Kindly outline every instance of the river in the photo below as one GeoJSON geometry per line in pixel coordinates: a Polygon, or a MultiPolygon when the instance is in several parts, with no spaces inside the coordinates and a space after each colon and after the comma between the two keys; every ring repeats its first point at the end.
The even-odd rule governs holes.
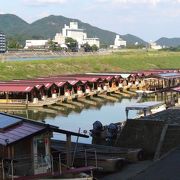
{"type": "MultiPolygon", "coordinates": [[[[98,120],[99,121],[104,125],[109,125],[107,124],[114,123],[124,121],[126,118],[125,110],[126,106],[130,105],[138,101],[136,100],[138,99],[130,99],[122,98],[124,99],[120,99],[116,102],[112,102],[106,101],[102,103],[97,106],[89,106],[80,110],[70,111],[65,112],[57,111],[51,111],[44,109],[43,111],[35,110],[15,110],[7,111],[14,114],[32,119],[39,121],[43,121],[46,123],[57,126],[62,129],[68,130],[71,131],[78,132],[78,131],[80,127],[81,131],[82,134],[85,129],[88,133],[92,127],[93,123],[98,120]]],[[[61,134],[54,133],[54,138],[57,139],[65,140],[65,136],[61,134]]],[[[91,138],[88,139],[84,138],[80,138],[78,142],[91,143],[91,138]]],[[[133,118],[137,116],[137,112],[135,111],[130,111],[129,116],[129,118],[133,118]]],[[[73,137],[72,140],[76,142],[76,137],[73,137]]]]}
{"type": "Polygon", "coordinates": [[[67,57],[63,56],[42,56],[38,57],[37,56],[33,57],[8,57],[4,60],[9,62],[18,61],[36,61],[39,60],[37,61],[42,60],[48,60],[63,59],[67,57]]]}

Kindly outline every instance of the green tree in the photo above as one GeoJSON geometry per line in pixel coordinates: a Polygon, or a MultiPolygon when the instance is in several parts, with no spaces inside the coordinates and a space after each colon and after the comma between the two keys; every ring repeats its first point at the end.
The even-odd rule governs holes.
{"type": "Polygon", "coordinates": [[[96,46],[95,44],[91,46],[93,52],[98,51],[98,49],[97,44],[96,46]]]}
{"type": "Polygon", "coordinates": [[[92,51],[92,47],[87,43],[85,43],[83,47],[84,47],[84,51],[87,52],[91,52],[92,51]]]}
{"type": "Polygon", "coordinates": [[[7,45],[8,49],[17,49],[21,48],[21,46],[18,41],[14,38],[9,38],[11,39],[8,39],[7,45]]]}
{"type": "Polygon", "coordinates": [[[48,43],[48,49],[54,51],[56,50],[56,46],[55,42],[54,42],[51,40],[49,40],[48,43]]]}
{"type": "Polygon", "coordinates": [[[72,38],[68,37],[65,39],[65,43],[70,51],[78,51],[78,42],[72,38]]]}

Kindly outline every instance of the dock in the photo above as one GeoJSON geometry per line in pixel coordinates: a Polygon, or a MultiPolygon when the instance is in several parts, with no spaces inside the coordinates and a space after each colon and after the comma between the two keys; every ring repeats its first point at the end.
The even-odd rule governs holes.
{"type": "Polygon", "coordinates": [[[118,97],[118,94],[123,97],[129,97],[137,96],[137,92],[141,90],[144,95],[151,96],[155,96],[158,100],[158,95],[161,94],[160,96],[164,97],[166,101],[169,101],[169,95],[172,101],[174,96],[176,96],[175,100],[177,103],[179,96],[180,91],[176,91],[180,85],[180,70],[179,69],[175,70],[152,70],[140,72],[121,73],[98,73],[80,74],[64,75],[60,75],[49,77],[43,77],[31,79],[21,80],[4,81],[0,82],[0,106],[5,107],[21,107],[32,108],[43,107],[53,105],[60,103],[64,106],[68,106],[74,109],[75,103],[70,103],[74,101],[81,103],[79,105],[76,103],[77,106],[82,106],[86,99],[86,104],[93,104],[92,100],[99,102],[103,102],[103,98],[104,99],[112,101],[117,101],[118,97]]]}

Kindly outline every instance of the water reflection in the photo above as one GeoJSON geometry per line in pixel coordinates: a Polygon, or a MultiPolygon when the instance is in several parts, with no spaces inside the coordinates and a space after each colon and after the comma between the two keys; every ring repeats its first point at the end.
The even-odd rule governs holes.
{"type": "MultiPolygon", "coordinates": [[[[85,130],[89,131],[92,127],[92,124],[97,120],[101,121],[103,125],[107,125],[111,123],[115,123],[117,122],[124,121],[126,117],[125,112],[125,107],[138,101],[136,100],[138,99],[128,99],[122,98],[124,99],[118,99],[118,101],[114,102],[106,100],[97,103],[97,106],[89,105],[86,104],[84,107],[79,107],[75,109],[65,108],[64,109],[59,107],[53,106],[52,106],[48,108],[39,108],[26,110],[24,109],[3,109],[2,111],[21,116],[27,118],[39,121],[43,121],[46,123],[57,126],[63,129],[71,131],[78,132],[79,128],[81,128],[81,133],[85,130]]],[[[54,138],[63,140],[66,138],[62,135],[58,134],[54,134],[54,138]]],[[[134,111],[130,111],[129,117],[134,118],[137,114],[138,113],[134,111]]],[[[92,139],[82,139],[82,138],[78,141],[83,142],[90,143],[92,139]]],[[[73,141],[77,140],[74,136],[73,141]]]]}

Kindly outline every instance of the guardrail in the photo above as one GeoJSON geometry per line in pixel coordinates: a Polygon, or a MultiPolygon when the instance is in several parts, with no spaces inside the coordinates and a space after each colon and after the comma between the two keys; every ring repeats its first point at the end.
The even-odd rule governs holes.
{"type": "MultiPolygon", "coordinates": [[[[0,165],[1,163],[1,167],[0,171],[2,172],[2,178],[0,175],[0,180],[24,180],[29,178],[27,177],[32,177],[29,179],[33,179],[39,177],[37,176],[42,177],[45,175],[52,176],[54,175],[59,176],[63,174],[63,173],[67,173],[67,170],[67,169],[71,168],[69,167],[63,162],[66,162],[66,157],[67,153],[65,152],[61,152],[63,153],[58,153],[58,156],[53,157],[53,155],[44,155],[46,156],[40,155],[34,155],[33,157],[29,156],[22,156],[18,158],[10,159],[2,159],[0,165]],[[66,171],[63,171],[63,167],[65,167],[66,171]],[[26,176],[23,175],[26,174],[26,176]],[[55,166],[58,165],[57,167],[55,166]]],[[[74,158],[82,158],[84,155],[84,164],[79,168],[88,167],[88,162],[88,158],[94,158],[95,162],[94,166],[90,165],[92,166],[90,167],[95,167],[97,168],[98,164],[97,163],[97,156],[96,149],[83,149],[85,150],[76,151],[76,157],[74,158]],[[94,155],[91,154],[94,153],[94,155]]],[[[70,152],[73,154],[74,150],[70,152]]],[[[83,168],[82,171],[83,173],[83,168]]]]}

